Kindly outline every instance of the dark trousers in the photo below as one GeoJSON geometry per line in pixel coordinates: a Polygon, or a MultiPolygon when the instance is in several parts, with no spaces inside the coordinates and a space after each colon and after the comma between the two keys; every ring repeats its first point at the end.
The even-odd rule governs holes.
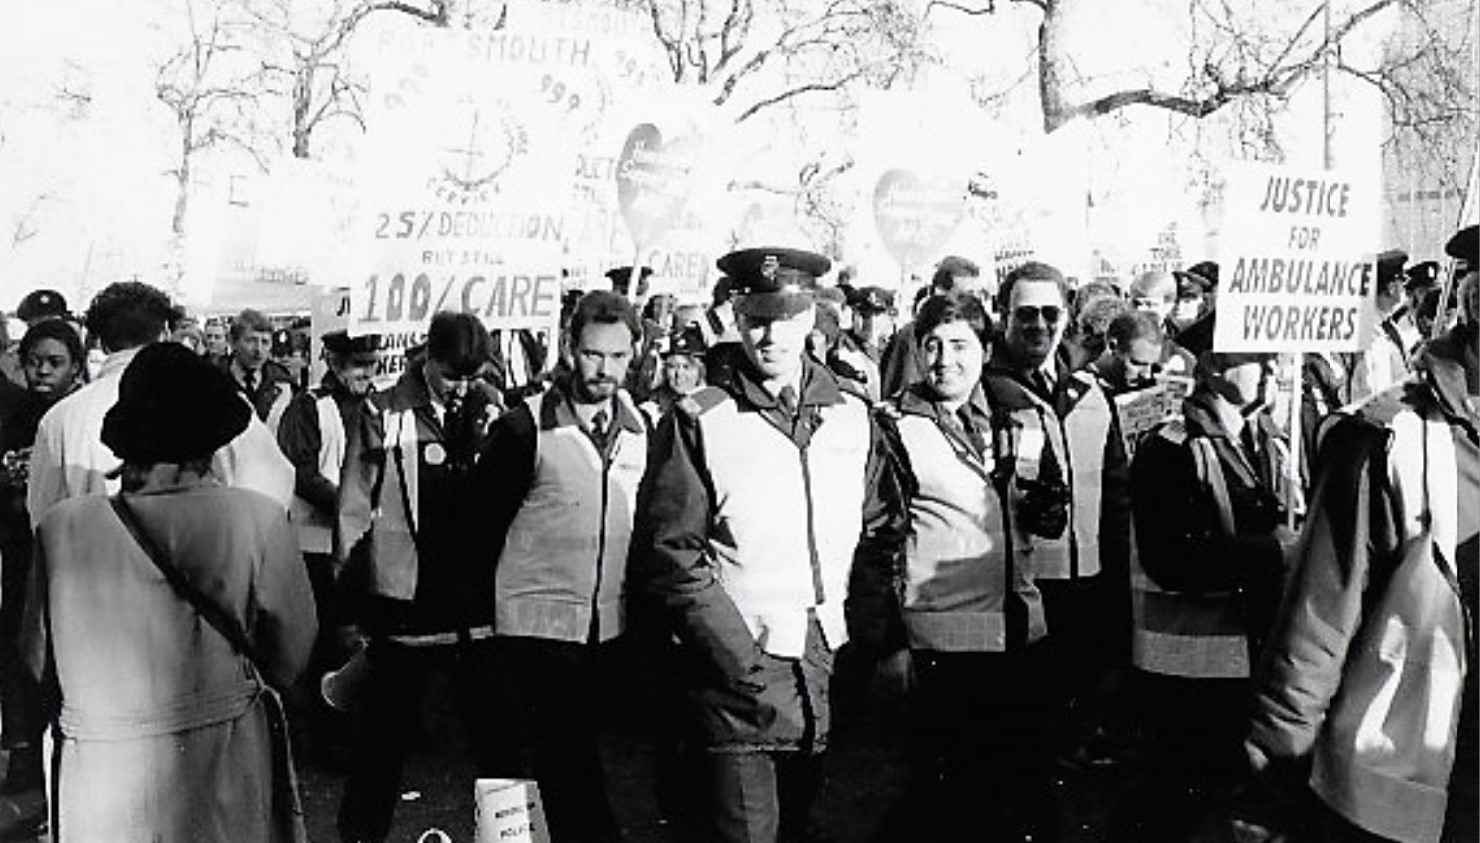
{"type": "Polygon", "coordinates": [[[879,839],[989,839],[1027,831],[1036,840],[1055,839],[1044,710],[1045,681],[1042,644],[1009,653],[913,651],[915,682],[910,701],[911,783],[902,800],[892,812],[879,839]]]}
{"type": "Polygon", "coordinates": [[[31,568],[31,543],[27,525],[8,525],[6,540],[0,551],[0,730],[3,734],[0,745],[11,752],[11,761],[4,786],[4,791],[13,792],[38,788],[42,785],[41,739],[46,726],[46,714],[40,685],[32,676],[17,648],[31,568]]]}
{"type": "Polygon", "coordinates": [[[711,838],[715,843],[769,843],[800,839],[808,827],[811,811],[821,784],[821,757],[805,750],[769,752],[709,752],[702,758],[706,769],[704,777],[708,785],[707,803],[711,838]]]}
{"type": "Polygon", "coordinates": [[[370,643],[367,655],[369,665],[365,709],[356,726],[352,762],[338,816],[338,829],[343,841],[385,841],[399,797],[402,770],[412,736],[419,730],[420,704],[432,673],[440,671],[451,673],[456,703],[470,741],[478,777],[496,776],[494,737],[492,727],[496,698],[493,691],[494,657],[491,639],[458,644],[412,647],[377,638],[370,643]]]}
{"type": "Polygon", "coordinates": [[[1112,841],[1182,841],[1190,839],[1199,824],[1211,813],[1225,811],[1232,788],[1242,777],[1245,767],[1242,750],[1249,690],[1247,679],[1189,679],[1138,671],[1133,678],[1148,740],[1145,778],[1129,791],[1111,821],[1112,841]]]}
{"type": "Polygon", "coordinates": [[[602,682],[602,671],[612,645],[593,645],[525,637],[499,637],[494,640],[497,709],[493,776],[537,780],[554,841],[616,841],[619,837],[606,788],[599,743],[602,715],[614,692],[612,682],[602,682]]]}

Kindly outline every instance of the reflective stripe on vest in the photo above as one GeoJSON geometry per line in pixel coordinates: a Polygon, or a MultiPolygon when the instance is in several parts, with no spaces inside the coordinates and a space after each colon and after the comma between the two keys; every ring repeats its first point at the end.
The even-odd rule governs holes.
{"type": "MultiPolygon", "coordinates": [[[[1237,594],[1193,595],[1163,590],[1143,571],[1132,535],[1131,572],[1133,619],[1132,657],[1134,665],[1150,673],[1191,678],[1247,678],[1250,674],[1250,654],[1241,602],[1237,594]]],[[[1232,505],[1222,467],[1210,441],[1200,436],[1185,441],[1192,453],[1200,485],[1213,497],[1221,531],[1228,536],[1235,532],[1232,505]]]]}
{"type": "Polygon", "coordinates": [[[415,594],[419,562],[414,537],[417,516],[420,455],[418,444],[418,427],[414,409],[400,411],[384,410],[381,415],[386,433],[384,473],[379,499],[373,502],[369,587],[372,593],[403,600],[412,600],[415,594]]]}
{"type": "MultiPolygon", "coordinates": [[[[586,432],[576,424],[536,430],[534,468],[530,490],[509,527],[495,574],[496,633],[583,643],[594,629],[598,641],[608,641],[623,632],[624,624],[622,595],[638,487],[646,467],[647,436],[614,424],[609,458],[605,463],[586,432]]],[[[535,420],[541,419],[544,400],[565,400],[555,391],[526,398],[526,405],[535,420]]],[[[637,412],[625,390],[615,396],[628,414],[637,412]]]]}
{"type": "MultiPolygon", "coordinates": [[[[336,402],[332,395],[325,394],[314,402],[321,442],[318,454],[318,468],[320,475],[338,485],[346,448],[346,433],[336,402]]],[[[300,550],[305,553],[331,553],[333,549],[332,537],[334,513],[322,513],[302,498],[295,495],[290,505],[289,516],[297,532],[300,550]]]]}
{"type": "Polygon", "coordinates": [[[994,463],[990,452],[983,462],[958,450],[935,420],[918,415],[904,415],[896,424],[917,489],[910,502],[911,528],[906,545],[906,564],[903,594],[903,618],[911,647],[933,650],[1001,652],[1007,650],[1006,600],[1015,591],[1028,606],[1028,641],[1035,641],[1047,634],[1040,597],[1032,581],[1027,541],[1016,535],[1009,538],[1007,520],[999,494],[989,478],[994,463]]]}

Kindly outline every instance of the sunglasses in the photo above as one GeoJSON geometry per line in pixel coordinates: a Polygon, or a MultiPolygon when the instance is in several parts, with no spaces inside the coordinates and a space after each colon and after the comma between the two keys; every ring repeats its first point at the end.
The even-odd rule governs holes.
{"type": "Polygon", "coordinates": [[[1058,306],[1049,305],[1045,306],[1031,306],[1025,305],[1016,307],[1013,311],[1014,317],[1021,322],[1032,322],[1041,316],[1046,323],[1055,324],[1059,321],[1063,314],[1063,309],[1058,306]]]}

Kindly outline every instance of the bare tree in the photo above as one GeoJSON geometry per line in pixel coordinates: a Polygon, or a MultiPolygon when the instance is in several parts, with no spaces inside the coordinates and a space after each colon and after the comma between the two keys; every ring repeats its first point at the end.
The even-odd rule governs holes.
{"type": "Polygon", "coordinates": [[[653,34],[661,47],[674,81],[710,87],[715,105],[730,108],[738,124],[771,107],[805,96],[838,93],[861,84],[885,89],[917,68],[926,58],[919,18],[900,0],[826,0],[822,3],[780,0],[638,0],[651,20],[653,34]]]}
{"type": "Polygon", "coordinates": [[[175,235],[184,235],[193,165],[198,153],[226,145],[247,153],[265,170],[267,160],[258,111],[263,92],[251,51],[240,39],[245,30],[229,5],[209,0],[186,0],[184,7],[187,26],[185,44],[162,63],[155,77],[155,97],[171,111],[179,132],[179,144],[175,166],[169,172],[176,182],[176,199],[170,227],[175,235]]]}
{"type": "Polygon", "coordinates": [[[434,26],[447,26],[452,18],[451,0],[429,0],[424,5],[396,0],[328,0],[305,21],[303,0],[245,0],[244,8],[272,41],[289,45],[285,63],[264,58],[263,72],[284,89],[291,107],[291,150],[294,158],[310,158],[313,132],[332,119],[349,119],[364,128],[359,101],[364,85],[350,77],[343,64],[345,48],[360,24],[373,13],[397,13],[434,26]]]}
{"type": "MultiPolygon", "coordinates": [[[[1467,114],[1473,124],[1475,93],[1473,71],[1467,51],[1448,51],[1446,55],[1428,48],[1436,31],[1425,17],[1434,0],[1370,0],[1336,16],[1326,25],[1324,0],[1311,0],[1309,15],[1287,19],[1251,3],[1238,8],[1229,0],[1197,0],[1189,7],[1197,37],[1188,45],[1189,69],[1178,85],[1165,88],[1152,85],[1129,86],[1085,96],[1075,96],[1086,82],[1065,46],[1066,32],[1073,25],[1074,5],[1070,0],[1007,0],[1011,3],[1035,7],[1041,15],[1036,46],[1036,77],[1045,132],[1052,132],[1077,118],[1101,117],[1132,106],[1149,106],[1200,119],[1231,105],[1254,102],[1277,108],[1303,82],[1322,71],[1331,56],[1335,70],[1377,85],[1388,98],[1397,124],[1414,126],[1442,124],[1467,114]],[[1421,35],[1402,47],[1391,49],[1380,66],[1366,69],[1341,61],[1341,45],[1380,14],[1389,10],[1400,10],[1422,22],[1421,35]]],[[[996,0],[981,2],[929,1],[925,14],[985,16],[998,12],[996,0]]]]}

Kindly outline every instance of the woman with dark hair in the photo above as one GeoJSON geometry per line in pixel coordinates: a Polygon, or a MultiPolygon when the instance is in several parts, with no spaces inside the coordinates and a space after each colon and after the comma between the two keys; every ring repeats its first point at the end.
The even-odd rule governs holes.
{"type": "Polygon", "coordinates": [[[53,319],[36,323],[23,337],[18,350],[26,386],[0,405],[0,527],[0,725],[0,744],[8,753],[7,773],[0,787],[0,834],[37,830],[45,822],[46,806],[42,783],[41,739],[45,724],[37,685],[26,673],[16,649],[26,585],[31,566],[32,536],[26,508],[26,488],[29,454],[41,416],[59,400],[71,393],[85,380],[85,359],[82,343],[76,331],[65,320],[53,319]]]}
{"type": "Polygon", "coordinates": [[[257,492],[224,486],[213,476],[212,456],[247,428],[252,412],[225,374],[178,343],[160,342],[139,350],[119,382],[119,398],[105,416],[100,439],[120,459],[121,494],[74,497],[52,506],[37,524],[34,566],[22,630],[22,653],[59,705],[54,717],[57,738],[53,840],[69,842],[134,840],[198,843],[250,840],[276,842],[305,840],[282,711],[274,688],[287,688],[305,666],[316,631],[314,605],[295,537],[280,504],[257,492]]]}
{"type": "Polygon", "coordinates": [[[890,400],[880,418],[887,438],[891,440],[909,505],[910,528],[898,582],[905,646],[889,661],[891,674],[913,681],[911,729],[912,785],[879,839],[943,840],[982,839],[1030,839],[1048,833],[1052,818],[1042,713],[1045,680],[1042,642],[1048,630],[1031,563],[1031,533],[1040,530],[1025,508],[1008,416],[981,384],[991,325],[979,299],[950,292],[927,299],[913,324],[922,377],[890,400]]]}

